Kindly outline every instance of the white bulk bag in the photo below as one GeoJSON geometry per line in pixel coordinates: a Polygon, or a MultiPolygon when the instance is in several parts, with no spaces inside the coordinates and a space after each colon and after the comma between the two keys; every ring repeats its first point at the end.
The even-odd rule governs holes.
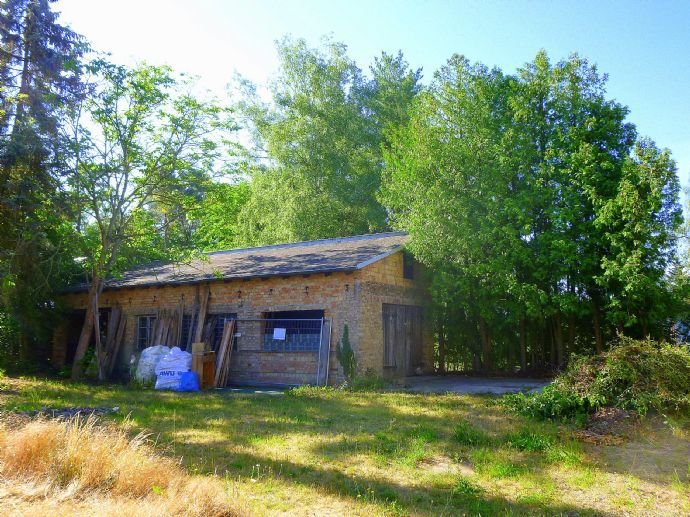
{"type": "Polygon", "coordinates": [[[173,347],[167,354],[162,357],[155,368],[156,377],[156,382],[155,389],[169,389],[178,390],[182,374],[191,370],[192,362],[192,356],[190,353],[183,351],[178,347],[173,347]]]}
{"type": "Polygon", "coordinates": [[[153,382],[156,378],[156,373],[155,369],[161,358],[168,354],[170,350],[168,347],[161,345],[156,345],[143,350],[139,359],[135,375],[136,379],[141,382],[153,382]]]}

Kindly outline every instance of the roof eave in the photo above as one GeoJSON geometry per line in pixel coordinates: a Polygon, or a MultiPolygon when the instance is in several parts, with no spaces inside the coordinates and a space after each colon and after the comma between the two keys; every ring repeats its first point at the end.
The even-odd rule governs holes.
{"type": "MultiPolygon", "coordinates": [[[[159,287],[172,286],[192,285],[213,282],[218,282],[242,280],[264,279],[280,277],[287,277],[307,275],[325,274],[353,272],[360,269],[359,264],[354,267],[348,267],[324,269],[315,271],[306,271],[275,273],[259,275],[251,275],[212,277],[178,281],[173,280],[150,282],[126,285],[105,285],[103,291],[111,291],[125,289],[129,289],[159,287]]],[[[78,287],[80,288],[73,288],[63,291],[64,294],[74,294],[88,292],[88,286],[78,287]]]]}
{"type": "Polygon", "coordinates": [[[388,251],[377,256],[371,258],[356,265],[354,269],[358,270],[362,269],[374,263],[384,259],[402,250],[404,246],[400,245],[388,251]]]}

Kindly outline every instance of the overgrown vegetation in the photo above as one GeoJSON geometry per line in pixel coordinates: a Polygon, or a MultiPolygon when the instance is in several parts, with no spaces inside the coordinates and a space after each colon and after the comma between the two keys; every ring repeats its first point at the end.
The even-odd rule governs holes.
{"type": "Polygon", "coordinates": [[[336,357],[342,369],[343,374],[347,381],[351,383],[357,375],[357,359],[354,351],[350,343],[349,334],[349,328],[347,324],[344,324],[342,339],[337,343],[336,350],[336,357]]]}
{"type": "MultiPolygon", "coordinates": [[[[194,394],[165,393],[114,386],[103,387],[10,378],[12,391],[0,392],[0,411],[80,406],[121,407],[116,420],[128,415],[129,440],[141,432],[149,433],[157,449],[201,483],[224,481],[231,497],[253,514],[416,515],[560,515],[576,512],[580,515],[609,514],[677,514],[690,512],[688,422],[677,418],[673,431],[659,420],[646,419],[641,425],[642,438],[626,446],[612,446],[594,449],[573,439],[573,427],[562,423],[534,420],[508,411],[492,397],[359,392],[329,388],[303,388],[286,395],[265,395],[213,392],[194,394]]],[[[137,475],[144,487],[162,486],[141,501],[165,502],[168,494],[158,478],[137,475]]],[[[96,445],[80,445],[85,454],[113,456],[96,445]]],[[[60,443],[70,443],[55,428],[60,443]]],[[[109,442],[101,447],[120,451],[109,442]]]]}
{"type": "Polygon", "coordinates": [[[644,415],[651,409],[661,412],[677,412],[690,409],[690,349],[686,346],[655,342],[651,340],[635,340],[621,336],[610,350],[600,355],[591,357],[579,356],[572,359],[567,369],[540,393],[509,395],[504,399],[509,406],[525,414],[541,418],[569,418],[588,413],[600,407],[609,406],[633,410],[644,415]]]}

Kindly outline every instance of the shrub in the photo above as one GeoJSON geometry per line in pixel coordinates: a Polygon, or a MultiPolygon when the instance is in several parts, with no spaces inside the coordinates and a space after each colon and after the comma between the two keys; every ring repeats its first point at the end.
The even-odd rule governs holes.
{"type": "Polygon", "coordinates": [[[351,346],[349,338],[349,329],[347,324],[344,325],[342,340],[337,344],[336,351],[336,357],[342,368],[345,377],[350,383],[354,378],[357,371],[357,362],[355,354],[351,346]]]}
{"type": "Polygon", "coordinates": [[[587,401],[577,394],[564,387],[557,378],[551,385],[545,387],[539,394],[528,394],[522,393],[507,395],[503,398],[503,403],[511,409],[528,416],[539,419],[552,419],[556,420],[571,418],[587,414],[587,401]]]}
{"type": "Polygon", "coordinates": [[[604,406],[609,406],[632,410],[644,415],[651,409],[659,411],[679,411],[690,407],[690,351],[687,347],[656,342],[649,340],[636,340],[621,336],[608,352],[592,357],[581,357],[573,356],[567,369],[539,394],[528,395],[522,394],[506,396],[503,403],[516,410],[530,416],[546,418],[567,418],[590,412],[604,406]]]}

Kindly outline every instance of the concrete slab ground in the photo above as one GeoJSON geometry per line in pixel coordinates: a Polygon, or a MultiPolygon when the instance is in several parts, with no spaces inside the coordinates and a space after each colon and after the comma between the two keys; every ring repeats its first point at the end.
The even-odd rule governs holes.
{"type": "Polygon", "coordinates": [[[446,393],[471,394],[498,394],[515,393],[523,391],[528,392],[535,392],[540,390],[551,382],[549,379],[494,377],[472,377],[455,375],[437,376],[427,376],[409,377],[405,379],[405,390],[417,393],[446,393]]]}

